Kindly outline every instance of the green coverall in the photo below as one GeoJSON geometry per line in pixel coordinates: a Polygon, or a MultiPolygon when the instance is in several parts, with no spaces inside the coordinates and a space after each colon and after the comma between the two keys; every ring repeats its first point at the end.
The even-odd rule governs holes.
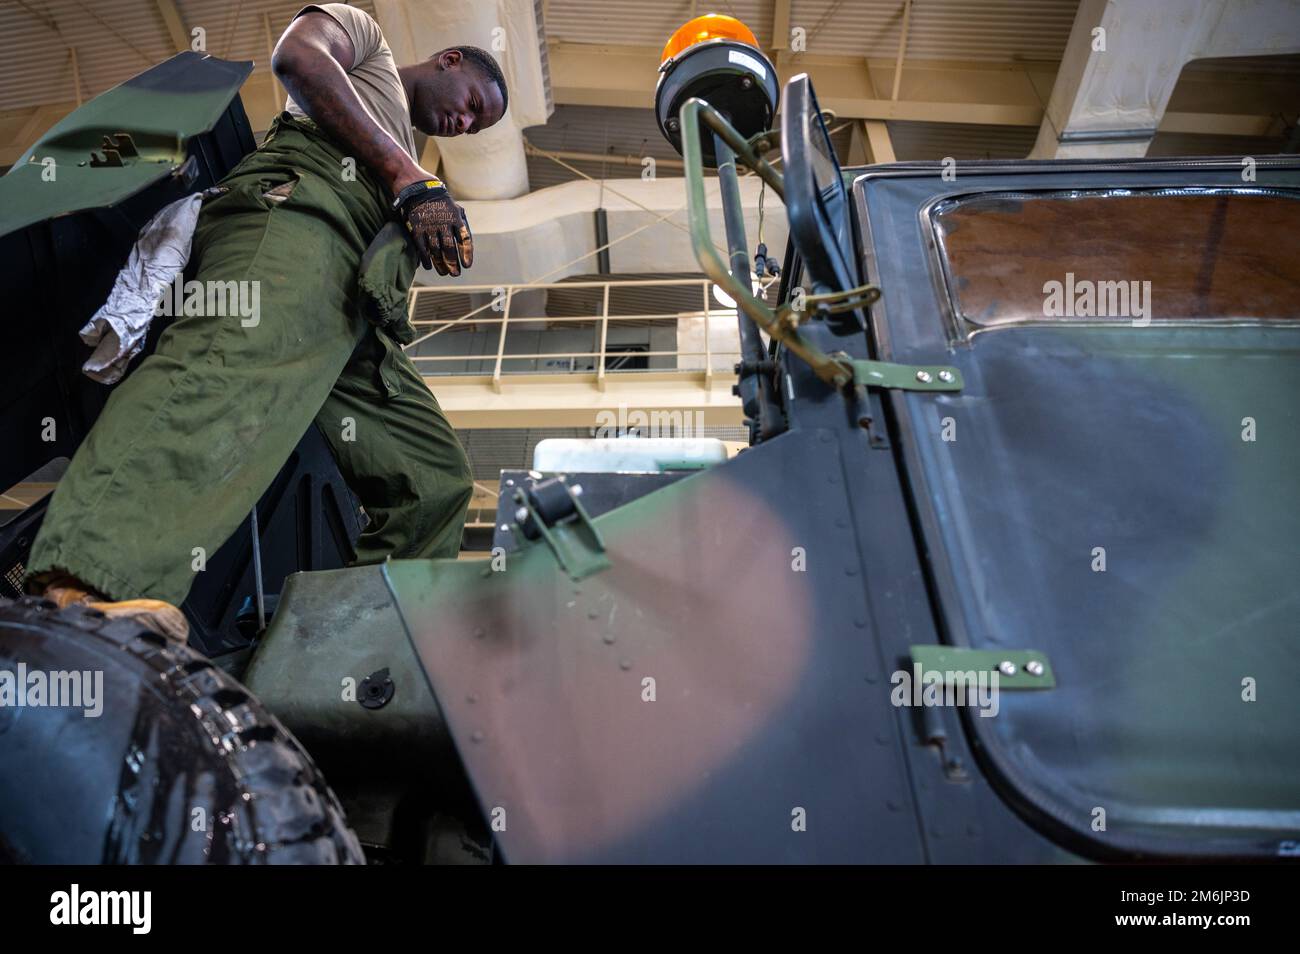
{"type": "Polygon", "coordinates": [[[358,544],[358,562],[456,555],[472,489],[469,465],[456,435],[399,342],[412,338],[404,303],[417,261],[399,226],[390,219],[386,192],[368,170],[347,157],[312,124],[282,113],[264,142],[222,181],[229,191],[204,203],[194,238],[191,265],[197,282],[260,282],[258,323],[236,315],[178,317],[163,333],[155,350],[117,387],[57,488],[30,557],[29,575],[60,567],[114,600],[147,597],[181,604],[202,564],[237,530],[314,419],[370,520],[358,544]],[[264,194],[277,186],[290,195],[278,204],[264,194]]]}

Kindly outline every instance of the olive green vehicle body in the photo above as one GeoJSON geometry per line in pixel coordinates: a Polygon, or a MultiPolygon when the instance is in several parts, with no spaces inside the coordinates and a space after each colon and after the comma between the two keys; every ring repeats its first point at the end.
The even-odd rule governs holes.
{"type": "MultiPolygon", "coordinates": [[[[1215,274],[1231,256],[1213,232],[1218,207],[1267,200],[1287,217],[1279,288],[1300,291],[1299,215],[1300,162],[1261,157],[1248,184],[1236,160],[962,163],[954,180],[938,162],[862,168],[801,184],[788,163],[783,184],[793,223],[781,298],[873,285],[879,294],[838,314],[811,312],[766,367],[781,426],[736,457],[605,509],[581,505],[602,482],[634,486],[636,476],[585,474],[567,480],[569,508],[558,515],[503,486],[501,550],[490,559],[422,560],[271,575],[279,603],[265,632],[214,653],[301,741],[325,773],[373,858],[400,861],[654,863],[1015,863],[1300,857],[1300,638],[1295,621],[1300,589],[1300,308],[1275,293],[1226,295],[1241,311],[1070,320],[1044,315],[965,310],[976,291],[946,228],[973,208],[1015,219],[1050,202],[1112,202],[1092,232],[1062,232],[1003,261],[1011,286],[1047,257],[1066,269],[1076,253],[1125,244],[1123,203],[1135,197],[1199,198],[1201,301],[1215,304],[1215,274]],[[928,704],[921,675],[929,670],[944,690],[965,672],[998,692],[960,705],[928,704]],[[831,270],[818,251],[837,242],[844,256],[831,270]],[[835,382],[822,357],[849,375],[835,382]]],[[[161,180],[138,169],[129,182],[76,202],[112,206],[161,180]]],[[[690,143],[697,113],[684,120],[689,190],[702,184],[690,143]]],[[[75,114],[52,141],[83,149],[75,114]]],[[[1144,263],[1129,258],[1114,277],[1142,281],[1144,263]]],[[[713,243],[693,203],[696,250],[713,243]]],[[[183,169],[186,136],[160,167],[183,169]]],[[[36,222],[39,200],[13,221],[36,222]]]]}

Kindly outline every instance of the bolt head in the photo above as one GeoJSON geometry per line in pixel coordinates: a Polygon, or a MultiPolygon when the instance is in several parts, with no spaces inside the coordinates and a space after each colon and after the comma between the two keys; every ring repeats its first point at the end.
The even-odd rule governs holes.
{"type": "Polygon", "coordinates": [[[679,120],[675,118],[671,118],[667,120],[666,126],[670,132],[677,132],[680,126],[679,120]]]}
{"type": "Polygon", "coordinates": [[[1017,665],[1013,662],[1009,660],[1004,660],[998,664],[998,669],[1001,674],[1008,677],[1013,676],[1017,673],[1018,669],[1017,665]]]}
{"type": "Polygon", "coordinates": [[[524,507],[520,507],[515,512],[515,518],[518,523],[522,524],[528,519],[528,510],[524,507]]]}
{"type": "Polygon", "coordinates": [[[1035,660],[1030,660],[1025,665],[1025,671],[1029,674],[1035,676],[1041,676],[1044,672],[1044,667],[1041,661],[1035,660]]]}
{"type": "Polygon", "coordinates": [[[575,497],[580,497],[583,493],[583,487],[579,484],[574,484],[569,487],[571,494],[575,497]]]}
{"type": "Polygon", "coordinates": [[[918,370],[915,376],[917,381],[924,383],[930,383],[932,380],[932,376],[928,371],[922,370],[918,370]]]}
{"type": "Polygon", "coordinates": [[[944,370],[939,372],[938,376],[940,380],[946,383],[950,383],[954,380],[954,376],[951,371],[944,370]]]}

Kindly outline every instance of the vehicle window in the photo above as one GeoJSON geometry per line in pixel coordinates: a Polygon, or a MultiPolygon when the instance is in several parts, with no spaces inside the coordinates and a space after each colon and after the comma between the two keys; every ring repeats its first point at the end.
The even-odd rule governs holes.
{"type": "Polygon", "coordinates": [[[939,201],[928,210],[939,264],[957,322],[984,328],[1031,322],[1103,322],[1107,323],[1273,321],[1300,318],[1300,238],[1294,230],[1297,194],[1269,188],[1080,191],[1031,193],[988,193],[939,201]]]}

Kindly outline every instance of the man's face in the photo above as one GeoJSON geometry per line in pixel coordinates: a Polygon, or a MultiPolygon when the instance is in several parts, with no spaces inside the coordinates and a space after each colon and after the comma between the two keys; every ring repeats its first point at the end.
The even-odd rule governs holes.
{"type": "Polygon", "coordinates": [[[474,62],[465,60],[457,49],[441,52],[432,62],[432,67],[426,79],[416,87],[415,101],[412,106],[412,125],[427,135],[447,137],[480,132],[500,120],[504,111],[500,88],[474,62]]]}

